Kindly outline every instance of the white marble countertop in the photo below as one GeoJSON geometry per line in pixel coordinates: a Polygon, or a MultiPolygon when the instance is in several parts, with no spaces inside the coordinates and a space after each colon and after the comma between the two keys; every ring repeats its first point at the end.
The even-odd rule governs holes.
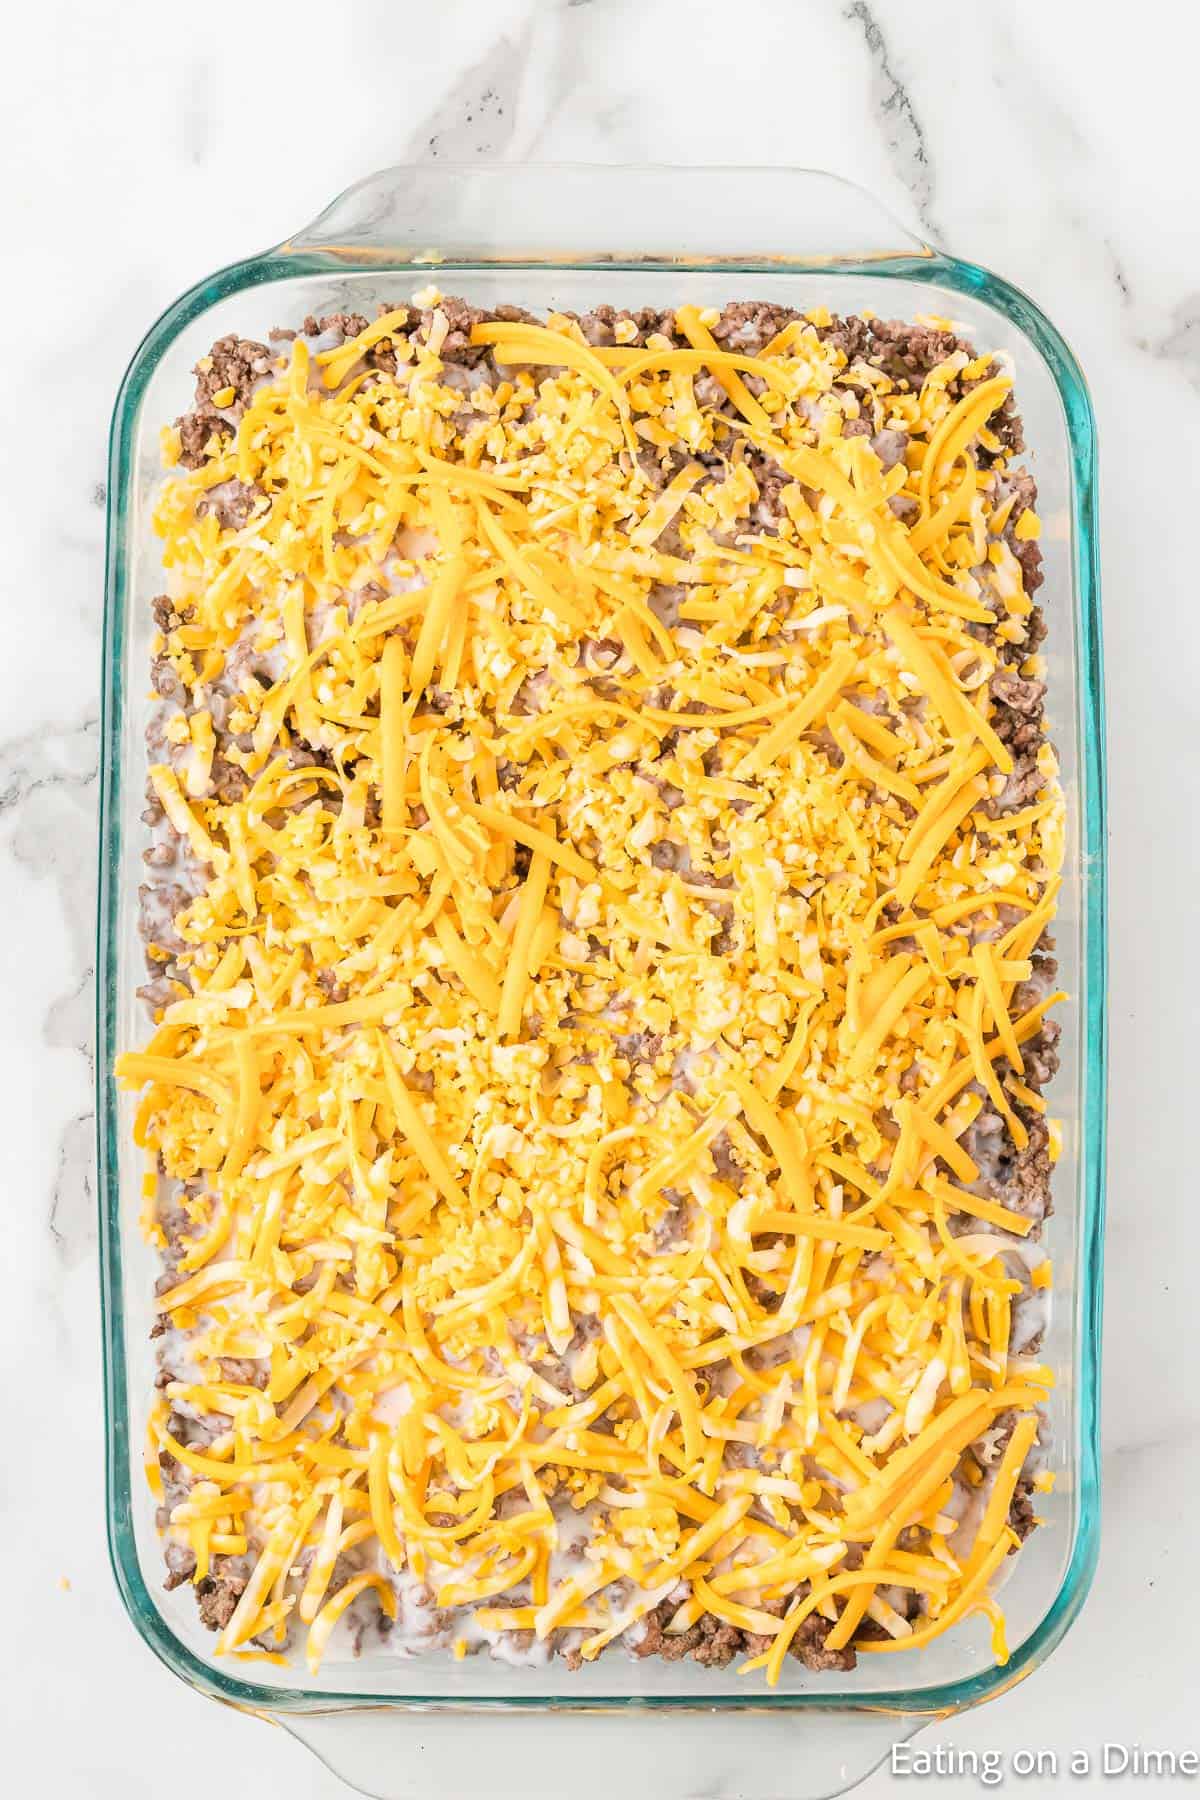
{"type": "MultiPolygon", "coordinates": [[[[1019,0],[987,9],[934,0],[917,9],[827,0],[444,0],[428,11],[392,2],[172,7],[144,0],[40,0],[9,27],[4,123],[10,422],[1,439],[7,625],[0,732],[0,893],[8,950],[0,1048],[7,1113],[7,1302],[0,1316],[7,1390],[0,1537],[7,1549],[2,1647],[7,1756],[19,1794],[196,1800],[280,1792],[329,1800],[348,1791],[283,1733],[200,1700],[156,1663],[123,1616],[104,1550],[91,1079],[94,818],[106,427],[119,377],[146,325],[200,274],[279,239],[360,173],[410,157],[768,162],[825,165],[859,180],[952,251],[1000,271],[1030,291],[1071,340],[1090,379],[1100,419],[1112,799],[1112,1114],[1104,1440],[1105,1526],[1100,1572],[1082,1619],[1045,1669],[1006,1698],[927,1736],[965,1748],[1096,1748],[1105,1740],[1199,1748],[1191,1625],[1200,1589],[1192,1526],[1200,1468],[1194,1282],[1200,1223],[1185,1145],[1194,1113],[1197,851],[1200,610],[1192,584],[1200,446],[1200,232],[1191,141],[1200,32],[1194,11],[1148,0],[1111,33],[1090,0],[1019,0]]],[[[881,1771],[861,1791],[873,1797],[905,1786],[881,1771]]],[[[946,1796],[978,1791],[970,1777],[937,1782],[946,1796]]]]}

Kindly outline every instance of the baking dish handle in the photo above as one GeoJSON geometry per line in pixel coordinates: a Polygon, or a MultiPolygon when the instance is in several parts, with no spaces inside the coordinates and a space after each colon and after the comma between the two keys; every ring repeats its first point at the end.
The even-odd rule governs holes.
{"type": "Polygon", "coordinates": [[[349,187],[276,253],[362,266],[489,264],[519,266],[742,268],[779,270],[935,260],[937,252],[907,229],[870,192],[836,175],[813,169],[478,163],[456,165],[437,163],[399,165],[379,171],[349,187]]]}
{"type": "Polygon", "coordinates": [[[668,1717],[637,1710],[562,1713],[510,1710],[492,1715],[378,1710],[282,1717],[279,1721],[350,1787],[377,1800],[426,1800],[429,1794],[488,1795],[490,1800],[559,1800],[568,1786],[576,1800],[606,1800],[616,1786],[624,1800],[819,1800],[846,1793],[882,1763],[926,1721],[915,1716],[825,1711],[694,1711],[668,1717]]]}

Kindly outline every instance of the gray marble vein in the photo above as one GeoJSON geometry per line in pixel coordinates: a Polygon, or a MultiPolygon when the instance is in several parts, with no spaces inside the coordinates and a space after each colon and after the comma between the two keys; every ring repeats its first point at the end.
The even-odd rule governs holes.
{"type": "Polygon", "coordinates": [[[1111,276],[1123,303],[1129,303],[1132,298],[1132,283],[1116,244],[1110,239],[1105,239],[1105,246],[1109,259],[1111,276]]]}
{"type": "Polygon", "coordinates": [[[9,846],[12,855],[29,873],[52,882],[57,889],[79,967],[90,961],[94,922],[95,864],[94,800],[99,719],[91,717],[78,726],[39,732],[0,744],[0,824],[8,817],[13,825],[9,846]]]}
{"type": "Polygon", "coordinates": [[[93,1177],[94,1155],[94,1113],[89,1110],[73,1117],[64,1127],[60,1138],[48,1222],[57,1258],[68,1269],[75,1267],[89,1256],[96,1242],[97,1226],[93,1177]]]}
{"type": "Polygon", "coordinates": [[[78,726],[38,731],[0,742],[0,816],[11,811],[36,793],[48,787],[87,787],[95,778],[99,718],[91,717],[78,726]]]}
{"type": "Polygon", "coordinates": [[[937,242],[944,238],[934,214],[935,174],[924,127],[907,88],[895,68],[891,46],[872,8],[862,0],[856,0],[844,10],[844,18],[859,27],[872,65],[871,111],[881,131],[893,170],[909,193],[920,225],[937,242]]]}
{"type": "Polygon", "coordinates": [[[1175,303],[1171,309],[1169,322],[1165,331],[1152,335],[1139,335],[1136,340],[1139,346],[1152,357],[1176,370],[1192,389],[1200,391],[1200,289],[1186,295],[1175,303]]]}
{"type": "Polygon", "coordinates": [[[516,36],[501,35],[456,81],[451,89],[409,135],[407,155],[413,160],[470,161],[481,157],[502,157],[513,139],[532,26],[530,21],[516,36]]]}
{"type": "MultiPolygon", "coordinates": [[[[0,744],[0,824],[9,823],[8,850],[24,872],[56,886],[77,973],[69,989],[47,1000],[42,1035],[47,1049],[77,1051],[89,1089],[94,1071],[93,1014],[94,974],[91,962],[95,903],[95,846],[92,805],[96,782],[97,722],[93,717],[76,727],[34,734],[0,744]]],[[[92,1113],[87,1109],[57,1127],[58,1144],[46,1218],[56,1256],[66,1269],[75,1267],[88,1256],[95,1240],[92,1113]]]]}
{"type": "Polygon", "coordinates": [[[89,965],[80,975],[70,990],[52,1001],[46,1011],[44,1031],[45,1042],[52,1048],[70,1048],[79,1052],[86,1062],[89,1078],[94,1074],[94,968],[89,965]]]}

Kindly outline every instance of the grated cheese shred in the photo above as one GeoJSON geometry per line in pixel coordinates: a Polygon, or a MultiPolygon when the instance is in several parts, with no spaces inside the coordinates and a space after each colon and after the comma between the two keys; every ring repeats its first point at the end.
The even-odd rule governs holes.
{"type": "Polygon", "coordinates": [[[1016,1245],[1034,1221],[986,1194],[970,1126],[987,1103],[1021,1149],[1042,1102],[1023,1056],[1052,1000],[1015,1005],[1056,895],[1063,808],[1051,757],[1034,804],[987,815],[1014,762],[992,719],[988,680],[1030,609],[1001,534],[1013,508],[987,428],[1011,383],[994,375],[950,402],[945,369],[911,392],[876,372],[875,404],[909,448],[889,471],[829,392],[845,356],[800,320],[752,357],[721,350],[697,308],[679,307],[672,341],[594,349],[569,317],[473,326],[498,375],[463,392],[443,361],[445,315],[422,334],[402,307],[330,351],[296,339],[198,470],[171,472],[156,507],[176,624],[157,643],[188,697],[189,719],[150,776],[194,891],[172,920],[183,976],[141,1048],[117,1060],[149,1161],[147,1232],[156,1186],[188,1194],[186,1249],[158,1310],[186,1339],[191,1371],[151,1412],[147,1473],[163,1451],[191,1484],[166,1528],[204,1578],[221,1555],[242,1554],[250,1570],[217,1652],[285,1644],[299,1621],[314,1670],[348,1609],[370,1604],[395,1618],[399,1583],[419,1578],[454,1615],[454,1653],[506,1629],[569,1634],[588,1660],[669,1598],[679,1632],[706,1614],[771,1642],[745,1665],[778,1681],[787,1651],[815,1613],[831,1649],[912,1650],[990,1600],[986,1588],[1014,1541],[1007,1514],[1052,1378],[1009,1351],[1016,1245]],[[972,1545],[961,1551],[941,1510],[974,1445],[1004,1415],[1017,1418],[972,1545]],[[204,497],[236,481],[253,500],[244,525],[221,526],[204,497]],[[181,1405],[216,1423],[197,1445],[171,1428],[181,1405]],[[784,483],[770,528],[756,509],[766,470],[784,483]],[[363,359],[391,345],[395,372],[363,359]]]}

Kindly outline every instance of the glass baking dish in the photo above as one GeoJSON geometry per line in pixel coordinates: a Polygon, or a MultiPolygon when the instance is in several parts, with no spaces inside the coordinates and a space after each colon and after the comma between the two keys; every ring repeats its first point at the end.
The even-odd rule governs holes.
{"type": "Polygon", "coordinates": [[[191,288],[152,328],[134,357],[117,399],[111,437],[102,723],[97,1102],[108,1461],[108,1538],[118,1585],[135,1627],[164,1662],[201,1692],[284,1723],[370,1793],[420,1793],[432,1777],[451,1791],[556,1792],[551,1758],[522,1756],[514,1729],[464,1732],[456,1714],[539,1712],[538,1751],[562,1733],[573,1770],[612,1771],[615,1748],[629,1793],[692,1794],[728,1763],[745,1793],[799,1796],[841,1792],[926,1719],[950,1714],[1009,1688],[1044,1661],[1082,1607],[1098,1545],[1098,1352],[1101,1306],[1106,1051],[1105,786],[1093,417],[1084,378],[1063,339],[1027,297],[1000,279],[909,237],[870,196],[831,176],[805,170],[445,166],[392,168],[351,187],[302,233],[191,288]],[[1070,822],[1056,954],[1072,1002],[1062,1009],[1062,1066],[1051,1099],[1065,1126],[1047,1238],[1057,1280],[1044,1354],[1059,1380],[1050,1404],[1055,1492],[1038,1499],[1046,1522],[1015,1559],[1004,1592],[1012,1658],[997,1669],[978,1619],[910,1657],[864,1659],[851,1675],[811,1675],[795,1664],[773,1692],[734,1674],[610,1655],[583,1669],[517,1669],[485,1657],[327,1661],[318,1677],[261,1663],[250,1677],[214,1662],[186,1592],[167,1595],[141,1455],[154,1370],[148,1337],[154,1266],[137,1228],[140,1172],[129,1134],[131,1099],[117,1094],[108,1069],[141,1031],[136,903],[140,852],[150,608],[161,565],[149,515],[160,472],[158,429],[189,404],[192,365],[223,332],[258,337],[305,316],[402,300],[429,280],[480,305],[514,302],[535,310],[756,299],[898,316],[949,315],[978,345],[1010,355],[1044,522],[1049,727],[1060,754],[1070,822]],[[661,1714],[690,1709],[686,1730],[671,1731],[661,1714]]]}

